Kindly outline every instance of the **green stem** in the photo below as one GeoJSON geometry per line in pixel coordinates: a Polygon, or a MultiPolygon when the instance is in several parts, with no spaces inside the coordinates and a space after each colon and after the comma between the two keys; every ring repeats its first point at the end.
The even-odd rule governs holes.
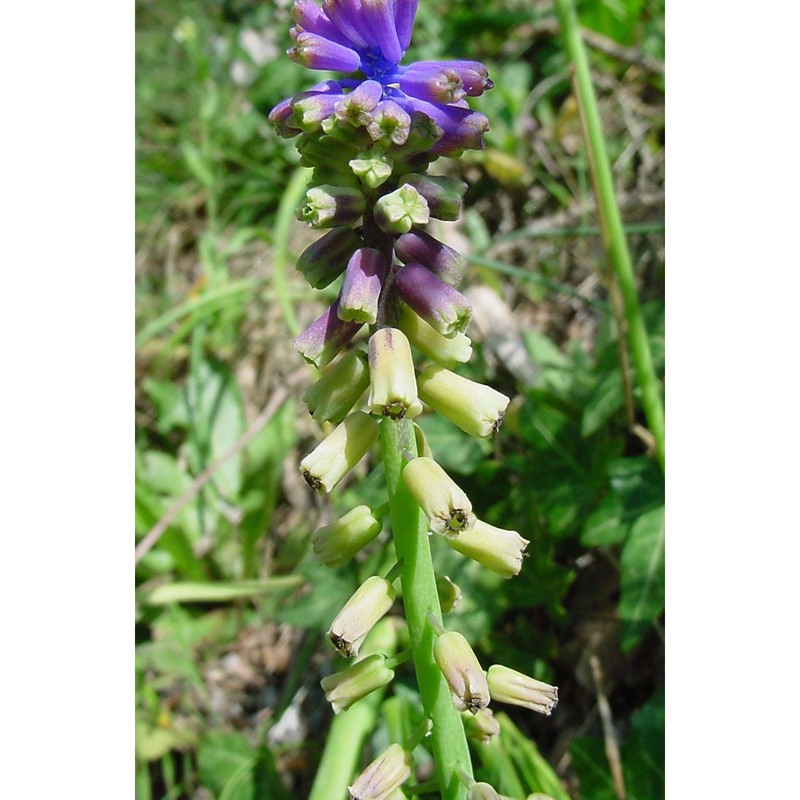
{"type": "Polygon", "coordinates": [[[448,687],[433,657],[434,632],[427,618],[429,611],[440,624],[442,619],[425,518],[404,484],[401,475],[405,460],[404,454],[416,456],[416,441],[412,423],[408,420],[393,421],[387,418],[381,422],[381,443],[391,510],[392,531],[397,556],[405,561],[401,579],[405,612],[417,680],[424,711],[433,723],[432,749],[443,800],[465,800],[467,792],[456,773],[459,767],[471,775],[472,769],[468,746],[461,719],[453,704],[448,687]]]}
{"type": "MultiPolygon", "coordinates": [[[[384,695],[384,689],[379,689],[360,700],[347,710],[335,716],[330,727],[322,757],[308,800],[327,800],[344,797],[358,769],[361,752],[364,742],[375,726],[379,707],[384,695]]],[[[389,655],[395,650],[397,637],[393,621],[385,618],[375,626],[362,648],[362,653],[380,652],[389,655]]]]}
{"type": "Polygon", "coordinates": [[[650,431],[655,439],[656,457],[663,472],[665,463],[665,448],[664,411],[659,388],[659,382],[654,370],[646,329],[639,304],[633,269],[614,189],[613,179],[587,57],[572,0],[554,0],[566,48],[574,68],[574,87],[585,135],[605,247],[622,296],[628,341],[642,395],[642,403],[650,431]]]}

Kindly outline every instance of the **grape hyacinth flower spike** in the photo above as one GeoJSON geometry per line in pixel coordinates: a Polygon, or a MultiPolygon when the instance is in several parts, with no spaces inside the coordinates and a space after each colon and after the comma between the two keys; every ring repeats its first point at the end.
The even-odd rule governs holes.
{"type": "MultiPolygon", "coordinates": [[[[322,233],[298,258],[298,270],[315,290],[339,286],[334,301],[294,340],[294,348],[323,374],[303,396],[310,413],[327,435],[299,464],[308,486],[324,495],[332,491],[361,462],[371,463],[379,440],[387,496],[375,507],[359,504],[312,534],[313,554],[332,569],[359,558],[362,549],[380,546],[382,530],[391,536],[398,561],[387,574],[368,577],[332,619],[328,640],[351,664],[321,682],[328,700],[337,714],[391,682],[395,668],[411,658],[416,674],[425,725],[419,739],[389,745],[348,787],[352,800],[392,800],[414,771],[412,752],[428,734],[442,800],[491,797],[494,789],[473,779],[467,736],[486,741],[500,733],[488,702],[509,702],[549,715],[558,697],[555,688],[496,664],[485,674],[467,639],[457,630],[446,631],[441,619],[461,598],[461,589],[434,570],[429,536],[439,534],[454,551],[507,579],[519,574],[528,542],[519,533],[478,520],[466,493],[438,462],[417,420],[432,412],[442,415],[471,437],[497,437],[510,397],[457,373],[473,354],[468,329],[473,309],[461,289],[466,259],[426,228],[432,220],[457,221],[462,211],[467,186],[458,175],[428,172],[438,158],[484,147],[488,118],[469,107],[469,100],[492,88],[486,67],[477,61],[424,61],[402,64],[411,40],[417,0],[295,0],[289,58],[306,68],[342,73],[279,103],[269,115],[280,137],[295,138],[302,166],[310,169],[309,185],[296,217],[322,233]],[[395,581],[399,578],[410,651],[391,658],[375,653],[359,658],[360,646],[378,621],[395,613],[395,581]]],[[[330,775],[317,775],[327,798],[330,775]]]]}

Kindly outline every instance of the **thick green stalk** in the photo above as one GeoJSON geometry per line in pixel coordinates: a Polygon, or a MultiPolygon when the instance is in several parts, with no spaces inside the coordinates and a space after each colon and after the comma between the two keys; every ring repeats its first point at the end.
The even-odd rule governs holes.
{"type": "Polygon", "coordinates": [[[622,296],[628,341],[642,396],[642,403],[650,431],[655,439],[656,457],[663,472],[665,463],[664,411],[659,388],[659,382],[654,370],[647,334],[638,299],[633,269],[614,189],[612,174],[586,52],[581,36],[577,18],[572,0],[555,0],[565,46],[574,67],[574,87],[585,135],[605,247],[622,296]]]}
{"type": "MultiPolygon", "coordinates": [[[[363,698],[333,719],[328,734],[325,747],[308,800],[339,800],[347,795],[347,787],[351,785],[358,770],[359,760],[364,742],[375,726],[379,707],[384,695],[384,689],[379,689],[363,698]]],[[[375,652],[391,655],[396,650],[397,638],[393,621],[386,617],[377,624],[365,642],[361,652],[365,655],[375,652]]]]}
{"type": "Polygon", "coordinates": [[[408,420],[392,420],[387,418],[381,421],[381,443],[391,511],[392,531],[397,557],[403,559],[404,567],[401,579],[405,612],[417,680],[425,713],[433,722],[432,745],[442,800],[465,800],[467,791],[456,774],[459,767],[472,776],[471,760],[462,722],[453,704],[450,692],[433,656],[434,633],[427,619],[429,611],[440,624],[442,617],[437,591],[425,518],[404,484],[401,475],[407,456],[417,456],[413,424],[408,420]]]}

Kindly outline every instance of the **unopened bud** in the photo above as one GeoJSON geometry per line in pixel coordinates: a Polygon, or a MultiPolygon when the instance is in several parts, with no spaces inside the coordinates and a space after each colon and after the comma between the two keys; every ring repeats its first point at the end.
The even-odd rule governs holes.
{"type": "Polygon", "coordinates": [[[368,402],[369,409],[374,414],[394,419],[413,418],[422,412],[422,405],[418,398],[412,353],[408,340],[400,330],[393,328],[383,328],[375,332],[369,341],[369,357],[370,391],[368,402]]]}
{"type": "Polygon", "coordinates": [[[371,120],[367,126],[367,131],[373,141],[383,146],[402,145],[408,140],[411,118],[408,113],[392,100],[382,100],[375,108],[371,115],[371,120]]]}
{"type": "Polygon", "coordinates": [[[490,784],[483,782],[476,782],[470,788],[467,795],[467,800],[501,800],[501,796],[497,792],[490,784]]]}
{"type": "Polygon", "coordinates": [[[380,100],[383,92],[383,87],[378,81],[368,80],[359,84],[357,88],[336,103],[335,116],[339,122],[348,123],[354,127],[366,126],[372,119],[370,112],[374,109],[380,100]]]}
{"type": "Polygon", "coordinates": [[[357,656],[362,643],[375,624],[390,610],[396,597],[396,593],[391,583],[384,578],[377,576],[372,576],[365,581],[350,598],[333,621],[327,635],[334,647],[345,657],[357,656]]]}
{"type": "Polygon", "coordinates": [[[407,751],[399,744],[392,744],[372,762],[368,766],[349,789],[350,800],[387,800],[393,791],[397,789],[410,777],[413,766],[413,759],[411,753],[407,751]]]}
{"type": "Polygon", "coordinates": [[[463,531],[471,529],[475,524],[475,518],[470,501],[461,489],[433,459],[425,457],[419,457],[408,463],[402,473],[404,482],[426,516],[431,530],[450,538],[456,537],[463,531]]]}
{"type": "Polygon", "coordinates": [[[326,566],[336,568],[347,562],[359,551],[377,537],[383,525],[372,513],[367,505],[359,505],[331,524],[320,528],[312,536],[311,540],[313,551],[318,557],[320,562],[326,566]]]}
{"type": "Polygon", "coordinates": [[[366,208],[364,196],[357,188],[324,184],[310,188],[307,192],[305,204],[298,209],[296,215],[299,220],[304,221],[317,228],[329,228],[354,223],[362,216],[366,208]]]}
{"type": "Polygon", "coordinates": [[[357,233],[350,227],[336,227],[323,236],[304,250],[297,261],[297,268],[313,288],[321,289],[326,287],[342,274],[346,267],[350,257],[354,251],[363,246],[363,241],[357,233]]]}
{"type": "Polygon", "coordinates": [[[462,714],[462,719],[464,723],[465,731],[468,738],[485,743],[489,742],[500,733],[500,726],[495,718],[491,709],[487,707],[479,710],[475,715],[467,713],[462,714]]]}
{"type": "Polygon", "coordinates": [[[339,352],[358,332],[361,328],[361,322],[345,322],[339,318],[339,301],[337,300],[326,309],[324,313],[308,326],[292,343],[292,347],[299,352],[307,362],[320,369],[331,362],[337,356],[339,352]]]}
{"type": "Polygon", "coordinates": [[[392,159],[384,153],[375,150],[359,153],[357,157],[348,162],[354,174],[368,187],[374,189],[383,184],[391,175],[394,165],[392,159]]]}
{"type": "Polygon", "coordinates": [[[467,188],[467,184],[460,180],[448,177],[411,173],[402,177],[399,182],[403,185],[413,186],[425,199],[428,205],[430,216],[445,221],[454,221],[460,216],[462,200],[467,188]]]}
{"type": "Polygon", "coordinates": [[[490,387],[463,377],[451,371],[435,365],[429,365],[419,375],[419,390],[421,399],[471,436],[489,437],[499,430],[506,409],[510,401],[508,397],[490,387]]]}
{"type": "Polygon", "coordinates": [[[387,265],[386,258],[375,248],[360,248],[353,253],[348,263],[340,295],[339,314],[340,319],[362,323],[375,324],[377,317],[378,303],[387,265]]]}
{"type": "Polygon", "coordinates": [[[442,613],[446,614],[453,610],[462,599],[462,593],[459,587],[447,576],[436,576],[436,583],[437,593],[442,613]]]}
{"type": "Polygon", "coordinates": [[[301,462],[301,473],[308,484],[314,489],[327,494],[361,459],[377,438],[380,428],[374,417],[363,412],[353,412],[307,456],[301,462]]]}
{"type": "Polygon", "coordinates": [[[360,57],[356,51],[316,34],[304,31],[297,34],[295,38],[295,46],[286,51],[291,60],[308,68],[318,70],[328,70],[346,73],[356,72],[360,65],[360,57]]]}
{"type": "Polygon", "coordinates": [[[338,315],[339,303],[338,298],[326,311],[293,341],[293,346],[304,358],[308,362],[320,369],[329,364],[362,327],[361,323],[342,321],[338,315]]]}
{"type": "Polygon", "coordinates": [[[399,326],[409,339],[410,343],[422,353],[442,366],[452,367],[459,363],[466,363],[472,355],[471,341],[467,335],[461,332],[446,338],[405,304],[400,305],[398,322],[399,326]]]}
{"type": "Polygon", "coordinates": [[[529,541],[520,536],[518,532],[495,527],[478,519],[471,530],[465,531],[455,539],[449,540],[450,547],[470,558],[505,578],[510,578],[519,574],[522,566],[524,553],[529,541]]]}
{"type": "Polygon", "coordinates": [[[421,229],[414,229],[409,232],[400,236],[395,245],[395,252],[399,260],[404,263],[418,263],[426,267],[441,280],[451,286],[457,286],[461,282],[465,261],[462,255],[452,248],[439,241],[421,229]]]}
{"type": "Polygon", "coordinates": [[[493,665],[488,669],[487,678],[491,698],[496,701],[524,707],[549,716],[557,704],[558,700],[557,688],[509,668],[501,665],[493,665]]]}
{"type": "Polygon", "coordinates": [[[489,704],[489,691],[485,675],[472,649],[464,636],[456,631],[449,631],[439,636],[434,643],[434,658],[448,684],[456,710],[475,713],[489,704]]]}
{"type": "Polygon", "coordinates": [[[411,309],[445,337],[451,337],[466,330],[472,316],[472,307],[468,300],[456,289],[443,282],[421,264],[411,263],[403,267],[397,272],[394,285],[397,294],[411,309]]]}
{"type": "Polygon", "coordinates": [[[344,419],[367,388],[369,384],[369,375],[364,354],[356,350],[352,350],[341,359],[326,369],[318,380],[304,393],[303,400],[307,405],[311,416],[320,423],[328,421],[338,424],[344,419]]]}
{"type": "Polygon", "coordinates": [[[404,233],[409,231],[414,224],[426,224],[429,220],[429,212],[426,200],[413,186],[405,185],[390,193],[382,196],[376,201],[373,211],[375,222],[385,233],[404,233]]]}
{"type": "Polygon", "coordinates": [[[292,124],[307,133],[312,133],[320,129],[323,121],[334,113],[334,107],[341,98],[342,94],[326,93],[308,91],[295,96],[291,101],[292,115],[292,124]]]}
{"type": "Polygon", "coordinates": [[[321,684],[327,700],[331,703],[333,710],[337,714],[347,709],[356,702],[372,692],[388,684],[395,674],[386,665],[385,655],[373,654],[365,657],[343,671],[323,678],[321,684]]]}

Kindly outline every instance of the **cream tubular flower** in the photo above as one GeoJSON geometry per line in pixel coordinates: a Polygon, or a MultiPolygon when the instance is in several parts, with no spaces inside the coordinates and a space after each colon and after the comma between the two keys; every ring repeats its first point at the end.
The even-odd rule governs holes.
{"type": "Polygon", "coordinates": [[[466,363],[471,358],[472,352],[471,340],[463,331],[449,338],[444,336],[406,305],[402,303],[399,314],[399,326],[407,336],[411,344],[421,352],[441,366],[452,367],[459,363],[466,363]]]}
{"type": "Polygon", "coordinates": [[[422,410],[422,403],[418,400],[415,372],[409,341],[401,331],[395,328],[382,328],[373,334],[369,342],[369,356],[370,390],[368,402],[370,411],[376,415],[399,419],[416,417],[422,410]]]}
{"type": "Polygon", "coordinates": [[[365,505],[359,505],[331,524],[320,528],[312,536],[311,540],[313,551],[324,565],[333,568],[339,567],[348,561],[360,550],[376,538],[383,525],[372,513],[371,509],[365,505]]]}
{"type": "Polygon", "coordinates": [[[456,538],[448,540],[449,545],[458,552],[472,559],[506,579],[518,575],[522,566],[524,553],[529,541],[520,536],[518,532],[496,527],[477,519],[472,530],[465,531],[456,538]]]}
{"type": "Polygon", "coordinates": [[[441,534],[448,538],[458,537],[464,530],[469,530],[476,524],[470,501],[461,489],[433,459],[426,457],[419,457],[408,463],[403,471],[402,475],[406,486],[423,511],[433,532],[441,534]]]}
{"type": "Polygon", "coordinates": [[[456,631],[449,631],[439,636],[434,643],[434,658],[449,685],[454,705],[458,711],[467,711],[474,714],[488,705],[490,697],[486,677],[472,649],[464,636],[456,631]]]}
{"type": "Polygon", "coordinates": [[[487,678],[491,698],[496,701],[521,706],[549,716],[558,702],[558,695],[557,688],[509,668],[501,665],[493,665],[488,669],[487,678]]]}
{"type": "Polygon", "coordinates": [[[489,437],[498,431],[506,409],[510,401],[508,397],[488,386],[465,378],[439,366],[430,365],[421,372],[418,378],[419,395],[422,400],[471,436],[489,437]]]}
{"type": "Polygon", "coordinates": [[[396,593],[391,583],[382,577],[372,576],[365,581],[350,598],[333,621],[327,634],[328,638],[341,655],[348,657],[357,656],[364,639],[377,622],[390,610],[396,597],[396,593]]]}
{"type": "Polygon", "coordinates": [[[323,493],[329,493],[335,486],[361,459],[377,438],[379,431],[377,421],[370,415],[363,412],[355,412],[347,416],[341,424],[308,455],[301,461],[300,468],[306,482],[314,489],[323,493]]]}
{"type": "Polygon", "coordinates": [[[321,685],[328,701],[336,714],[348,709],[353,704],[370,693],[388,684],[394,676],[393,671],[385,665],[385,656],[378,654],[372,654],[360,660],[348,668],[340,672],[322,679],[321,685]]]}
{"type": "Polygon", "coordinates": [[[411,753],[407,751],[399,744],[392,744],[372,762],[367,767],[349,788],[350,800],[386,800],[410,777],[413,766],[413,759],[411,753]]]}

